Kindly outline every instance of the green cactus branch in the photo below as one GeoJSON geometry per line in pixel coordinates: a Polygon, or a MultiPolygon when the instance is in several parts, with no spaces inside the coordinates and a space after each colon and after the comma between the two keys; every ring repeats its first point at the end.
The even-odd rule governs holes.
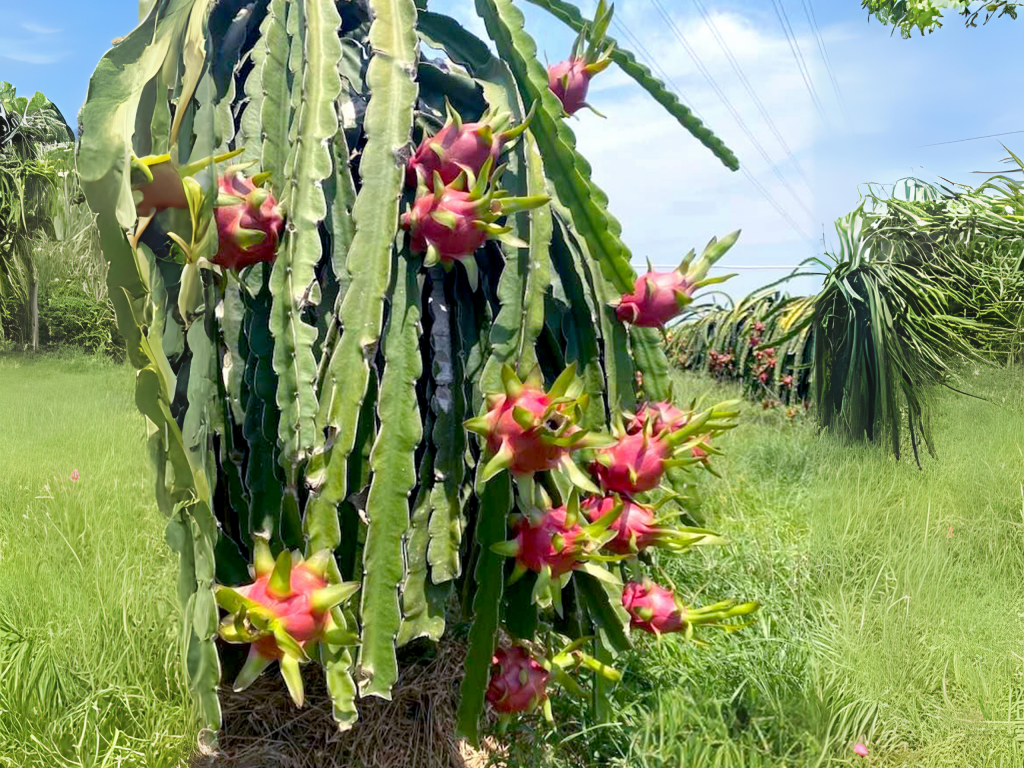
{"type": "MultiPolygon", "coordinates": [[[[628,50],[621,48],[615,39],[605,34],[604,43],[615,46],[610,54],[612,60],[660,104],[688,131],[732,171],[737,171],[740,165],[736,155],[687,107],[681,103],[676,95],[628,50]]],[[[578,33],[588,24],[577,7],[562,0],[526,0],[546,11],[578,33]]]]}
{"type": "Polygon", "coordinates": [[[293,478],[298,464],[307,458],[323,440],[323,431],[316,429],[317,396],[315,390],[318,368],[312,351],[317,331],[302,320],[301,315],[315,281],[314,269],[321,256],[320,222],[328,215],[322,183],[334,172],[328,141],[338,133],[338,119],[335,104],[342,86],[337,66],[343,52],[337,35],[341,20],[332,0],[289,0],[289,5],[304,3],[306,26],[304,38],[293,47],[305,49],[304,68],[292,75],[302,84],[293,90],[302,101],[295,113],[297,123],[292,133],[282,196],[289,206],[288,226],[280,252],[274,264],[270,285],[273,298],[270,326],[275,341],[273,363],[279,378],[277,400],[281,415],[279,430],[281,460],[293,478]]]}
{"type": "Polygon", "coordinates": [[[419,344],[420,301],[417,274],[419,262],[396,252],[394,266],[395,277],[387,332],[383,346],[385,365],[378,402],[379,431],[370,456],[373,475],[366,506],[369,523],[364,554],[364,585],[361,612],[363,619],[362,645],[359,653],[360,694],[390,698],[390,690],[399,675],[394,643],[401,624],[398,588],[404,577],[403,541],[409,522],[408,498],[416,483],[415,451],[423,436],[417,401],[416,384],[422,372],[419,344]]]}
{"type": "MultiPolygon", "coordinates": [[[[591,165],[575,150],[575,137],[561,116],[563,111],[560,103],[548,87],[546,74],[536,55],[536,42],[525,32],[523,15],[511,0],[476,0],[477,8],[502,57],[508,62],[526,103],[539,102],[532,128],[544,159],[545,168],[563,205],[569,210],[573,226],[586,243],[591,254],[600,265],[606,279],[621,293],[631,292],[636,275],[630,263],[630,252],[620,238],[621,225],[608,211],[606,194],[591,181],[591,165]]],[[[645,390],[654,398],[668,397],[671,393],[670,381],[666,375],[668,365],[658,360],[665,355],[656,348],[650,349],[650,334],[642,333],[634,337],[634,347],[645,351],[640,368],[644,376],[645,390]]]]}
{"type": "Polygon", "coordinates": [[[338,313],[345,331],[331,357],[321,397],[317,426],[335,431],[334,443],[326,463],[319,494],[330,507],[342,500],[346,493],[346,463],[355,441],[356,419],[370,373],[369,363],[379,341],[385,300],[390,281],[391,252],[398,227],[399,201],[405,173],[394,150],[408,144],[418,86],[411,78],[417,56],[417,42],[413,24],[416,12],[411,0],[375,0],[371,5],[375,17],[370,29],[370,41],[376,53],[370,60],[367,79],[371,94],[365,117],[366,144],[360,166],[363,183],[353,206],[354,235],[346,264],[352,280],[338,313]]]}

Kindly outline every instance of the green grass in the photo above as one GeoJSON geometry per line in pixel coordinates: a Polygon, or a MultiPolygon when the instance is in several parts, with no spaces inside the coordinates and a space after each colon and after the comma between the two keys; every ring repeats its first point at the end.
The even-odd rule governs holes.
{"type": "Polygon", "coordinates": [[[27,359],[0,356],[0,607],[0,765],[21,768],[68,766],[176,766],[195,737],[192,714],[177,656],[176,566],[162,537],[163,524],[154,502],[143,420],[132,403],[133,370],[89,357],[27,359]],[[77,484],[69,480],[75,468],[81,474],[77,484]]]}
{"type": "MultiPolygon", "coordinates": [[[[810,421],[748,406],[739,427],[719,442],[728,455],[715,459],[723,480],[706,476],[701,485],[705,521],[730,538],[731,545],[659,561],[686,599],[697,605],[729,596],[759,600],[763,605],[758,624],[732,636],[705,629],[706,648],[671,637],[642,642],[638,652],[617,661],[627,677],[616,693],[616,724],[587,725],[583,708],[556,694],[557,733],[530,719],[512,735],[516,768],[575,768],[581,764],[619,768],[739,768],[853,766],[869,768],[1019,768],[1024,762],[1024,589],[1024,375],[1012,370],[968,372],[966,386],[996,403],[943,393],[937,395],[934,428],[939,458],[924,460],[924,471],[873,448],[817,436],[810,421]],[[851,753],[856,740],[869,745],[867,761],[851,753]]],[[[132,402],[130,369],[85,358],[27,360],[0,356],[0,724],[0,766],[176,766],[196,737],[177,658],[175,572],[153,499],[143,423],[132,402]],[[74,485],[67,478],[76,467],[82,478],[74,485]]],[[[686,394],[725,399],[737,390],[685,375],[679,381],[686,394]]]]}

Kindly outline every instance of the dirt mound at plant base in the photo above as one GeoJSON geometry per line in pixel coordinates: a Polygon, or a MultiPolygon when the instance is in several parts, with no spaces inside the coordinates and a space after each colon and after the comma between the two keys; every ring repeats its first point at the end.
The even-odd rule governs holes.
{"type": "Polygon", "coordinates": [[[370,697],[358,699],[359,721],[349,732],[338,732],[322,674],[305,674],[306,700],[304,708],[296,709],[279,674],[263,674],[247,690],[235,694],[228,685],[222,686],[223,725],[216,751],[205,744],[201,734],[199,752],[193,759],[191,768],[483,768],[499,746],[488,738],[480,751],[455,736],[456,711],[466,648],[460,643],[449,641],[437,645],[436,654],[404,666],[391,701],[370,697]]]}

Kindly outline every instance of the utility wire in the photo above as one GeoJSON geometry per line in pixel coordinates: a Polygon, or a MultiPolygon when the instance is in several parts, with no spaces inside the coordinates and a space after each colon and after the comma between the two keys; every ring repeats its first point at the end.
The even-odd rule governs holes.
{"type": "Polygon", "coordinates": [[[790,149],[758,95],[754,90],[739,63],[734,56],[731,49],[720,33],[713,19],[706,9],[701,0],[692,0],[724,53],[748,94],[752,98],[760,113],[789,159],[795,169],[806,183],[810,183],[800,164],[790,149]]]}
{"type": "Polygon", "coordinates": [[[844,118],[848,120],[848,115],[838,82],[834,74],[822,34],[816,20],[810,0],[802,0],[805,14],[816,38],[820,52],[828,73],[838,102],[844,118]]]}
{"type": "Polygon", "coordinates": [[[1024,133],[1024,130],[1020,130],[1016,131],[1013,131],[963,139],[920,145],[917,148],[940,146],[952,144],[1005,136],[1024,133]]]}
{"type": "Polygon", "coordinates": [[[778,0],[772,0],[774,10],[781,26],[809,94],[822,120],[828,125],[830,125],[826,112],[814,86],[812,77],[804,59],[794,32],[789,24],[788,16],[785,11],[784,5],[780,7],[778,0]]]}
{"type": "Polygon", "coordinates": [[[736,109],[717,83],[700,58],[664,8],[659,0],[650,0],[659,12],[691,58],[706,81],[710,84],[732,115],[748,138],[771,168],[775,175],[809,216],[813,217],[813,214],[782,174],[777,165],[769,156],[755,136],[750,130],[736,109]]]}
{"type": "MultiPolygon", "coordinates": [[[[672,87],[680,99],[690,105],[691,111],[699,118],[705,122],[707,121],[666,71],[658,64],[657,60],[635,34],[620,19],[614,18],[613,23],[648,62],[649,66],[661,76],[664,82],[672,87]]],[[[785,208],[780,205],[771,194],[750,172],[745,165],[741,164],[740,171],[760,193],[801,237],[806,240],[810,239],[802,229],[793,219],[785,208]]]]}

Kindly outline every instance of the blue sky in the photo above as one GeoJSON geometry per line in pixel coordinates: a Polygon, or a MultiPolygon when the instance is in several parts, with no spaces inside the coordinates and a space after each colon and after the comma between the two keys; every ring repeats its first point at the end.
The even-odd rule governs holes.
{"type": "MultiPolygon", "coordinates": [[[[999,20],[970,31],[954,16],[934,35],[905,40],[867,18],[858,0],[810,0],[845,108],[841,108],[801,0],[782,0],[825,116],[815,108],[770,0],[657,0],[778,169],[774,172],[700,73],[653,0],[618,0],[615,13],[684,94],[684,98],[735,151],[743,164],[804,233],[799,234],[742,173],[729,172],[626,77],[612,68],[593,81],[590,99],[609,119],[585,112],[572,122],[582,151],[593,161],[595,180],[605,189],[639,265],[648,257],[657,265],[675,264],[691,246],[700,249],[711,236],[742,228],[742,238],[722,263],[744,267],[786,267],[821,252],[834,241],[833,221],[858,203],[858,185],[868,182],[888,184],[911,174],[935,182],[940,177],[975,184],[982,178],[970,171],[998,169],[1005,154],[999,144],[1024,148],[1024,135],[927,147],[923,145],[1024,129],[1024,107],[1008,87],[1007,69],[1024,28],[1024,21],[999,20]],[[797,162],[798,171],[740,81],[697,7],[702,4],[797,162]]],[[[127,33],[137,21],[137,3],[120,0],[35,0],[0,0],[0,79],[12,81],[23,95],[39,89],[57,103],[72,126],[86,93],[89,75],[114,38],[127,33]]],[[[573,36],[543,12],[523,3],[530,30],[551,62],[564,58],[573,36]]],[[[727,286],[737,296],[786,273],[786,269],[745,270],[727,286]]],[[[483,31],[468,0],[431,0],[431,7],[457,16],[476,31],[483,31]]],[[[626,48],[623,27],[614,24],[612,32],[626,48]]],[[[581,0],[588,14],[597,0],[581,0]]],[[[793,290],[813,289],[807,280],[793,290]]]]}

